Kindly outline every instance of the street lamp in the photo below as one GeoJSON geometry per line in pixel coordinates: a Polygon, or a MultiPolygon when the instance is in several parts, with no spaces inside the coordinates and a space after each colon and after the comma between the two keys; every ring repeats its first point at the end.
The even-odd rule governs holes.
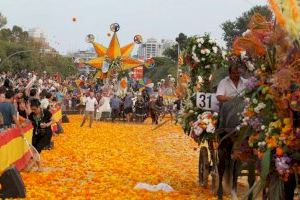
{"type": "Polygon", "coordinates": [[[177,87],[178,85],[179,75],[179,71],[180,63],[179,65],[180,51],[180,46],[179,42],[177,42],[178,46],[177,51],[178,56],[177,59],[177,87]]]}

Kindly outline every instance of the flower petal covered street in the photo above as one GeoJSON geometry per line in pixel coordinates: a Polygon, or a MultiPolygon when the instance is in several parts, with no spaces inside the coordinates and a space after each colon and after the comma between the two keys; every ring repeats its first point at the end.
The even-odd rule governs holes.
{"type": "Polygon", "coordinates": [[[144,124],[138,125],[104,122],[97,122],[92,129],[87,127],[79,128],[81,117],[77,116],[70,116],[71,123],[64,125],[65,133],[55,137],[55,145],[53,151],[44,151],[42,154],[42,159],[43,172],[21,173],[27,188],[28,194],[27,199],[212,199],[210,191],[200,188],[198,184],[197,174],[198,158],[197,144],[193,142],[190,138],[183,133],[181,127],[173,125],[169,122],[153,131],[154,126],[151,126],[148,121],[144,124]],[[150,192],[143,190],[134,190],[135,185],[140,182],[156,185],[163,182],[168,184],[176,191],[168,193],[160,191],[158,192],[150,192]]]}

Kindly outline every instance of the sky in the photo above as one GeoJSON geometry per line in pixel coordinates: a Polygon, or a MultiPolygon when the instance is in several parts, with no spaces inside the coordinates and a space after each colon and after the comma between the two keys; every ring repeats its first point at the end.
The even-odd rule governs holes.
{"type": "Polygon", "coordinates": [[[174,40],[179,33],[182,32],[188,35],[201,35],[208,31],[222,46],[222,32],[220,25],[227,20],[233,20],[252,7],[256,5],[265,5],[267,0],[104,0],[0,0],[0,12],[7,17],[8,21],[7,28],[17,24],[27,30],[30,28],[40,28],[46,32],[48,40],[53,47],[63,54],[72,51],[89,49],[92,45],[85,42],[86,35],[90,34],[94,34],[97,42],[104,44],[104,46],[108,46],[110,39],[107,35],[111,23],[119,23],[121,28],[118,34],[121,46],[133,41],[134,34],[141,34],[144,40],[153,37],[159,39],[170,39],[174,40]],[[76,18],[76,22],[72,22],[72,18],[76,18]]]}

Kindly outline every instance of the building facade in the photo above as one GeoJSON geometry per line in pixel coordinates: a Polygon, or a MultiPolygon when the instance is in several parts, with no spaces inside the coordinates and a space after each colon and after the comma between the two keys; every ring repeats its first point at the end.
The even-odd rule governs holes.
{"type": "Polygon", "coordinates": [[[137,54],[138,54],[138,59],[145,60],[154,57],[159,57],[163,56],[163,52],[168,48],[169,48],[177,43],[171,40],[166,40],[164,39],[160,41],[154,38],[150,38],[144,43],[140,44],[137,54]]]}
{"type": "Polygon", "coordinates": [[[27,31],[29,35],[33,40],[35,42],[39,43],[41,48],[40,51],[42,53],[55,55],[59,53],[53,48],[52,48],[47,40],[47,37],[45,33],[42,29],[38,28],[32,28],[27,31]]]}
{"type": "Polygon", "coordinates": [[[69,56],[72,57],[74,62],[80,73],[83,73],[88,74],[96,71],[96,69],[89,66],[85,64],[84,63],[92,59],[97,57],[97,55],[93,49],[89,49],[91,50],[79,51],[70,54],[69,56]]]}

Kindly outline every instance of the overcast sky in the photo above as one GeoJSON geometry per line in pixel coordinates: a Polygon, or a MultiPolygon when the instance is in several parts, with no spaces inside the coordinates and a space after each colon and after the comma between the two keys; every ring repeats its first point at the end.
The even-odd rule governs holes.
{"type": "Polygon", "coordinates": [[[0,0],[0,12],[6,16],[8,20],[8,26],[18,25],[26,29],[38,27],[46,32],[50,44],[62,53],[73,51],[80,49],[86,49],[91,46],[85,42],[85,36],[90,33],[96,35],[96,41],[108,46],[109,40],[107,34],[111,23],[116,22],[120,24],[121,28],[118,34],[121,45],[131,42],[135,34],[141,34],[145,40],[150,37],[161,39],[174,39],[181,32],[191,35],[201,34],[208,32],[221,43],[222,31],[220,27],[221,23],[229,19],[232,20],[255,5],[262,5],[266,4],[266,0],[104,0],[0,0]],[[78,20],[75,22],[71,21],[74,16],[78,20]]]}

